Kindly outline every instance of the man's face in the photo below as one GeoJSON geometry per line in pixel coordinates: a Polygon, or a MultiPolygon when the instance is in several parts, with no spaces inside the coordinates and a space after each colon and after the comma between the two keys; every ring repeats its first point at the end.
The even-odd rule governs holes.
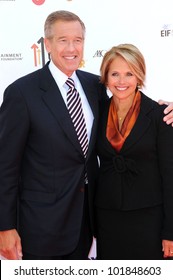
{"type": "Polygon", "coordinates": [[[48,39],[49,38],[45,38],[45,46],[48,53],[50,53],[51,59],[56,66],[64,73],[68,76],[71,76],[74,71],[78,69],[80,63],[83,57],[84,45],[84,32],[81,25],[78,21],[73,21],[69,22],[63,21],[57,21],[52,27],[52,38],[48,39]]]}

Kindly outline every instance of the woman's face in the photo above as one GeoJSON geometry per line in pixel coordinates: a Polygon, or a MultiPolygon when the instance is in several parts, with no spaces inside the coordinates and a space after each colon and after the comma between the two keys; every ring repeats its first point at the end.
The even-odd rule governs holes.
{"type": "Polygon", "coordinates": [[[122,100],[130,97],[131,95],[132,99],[134,97],[138,81],[136,76],[135,76],[125,60],[122,57],[118,56],[112,61],[110,65],[107,78],[107,85],[110,91],[112,92],[113,96],[120,100],[122,100]]]}

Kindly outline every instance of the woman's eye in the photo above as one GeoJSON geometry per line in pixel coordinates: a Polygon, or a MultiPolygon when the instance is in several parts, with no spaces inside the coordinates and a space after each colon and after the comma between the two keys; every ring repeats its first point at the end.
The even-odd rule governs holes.
{"type": "Polygon", "coordinates": [[[129,73],[128,71],[127,76],[133,76],[133,75],[130,71],[129,73]]]}
{"type": "Polygon", "coordinates": [[[113,75],[111,76],[118,76],[118,73],[116,72],[111,74],[113,75]]]}

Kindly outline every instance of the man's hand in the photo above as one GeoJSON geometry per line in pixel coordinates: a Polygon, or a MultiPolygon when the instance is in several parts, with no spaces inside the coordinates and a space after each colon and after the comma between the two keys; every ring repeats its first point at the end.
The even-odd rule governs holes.
{"type": "Polygon", "coordinates": [[[167,240],[163,240],[162,242],[162,246],[164,254],[164,258],[171,257],[173,257],[173,241],[167,240]]]}
{"type": "Polygon", "coordinates": [[[163,101],[164,100],[160,100],[157,102],[161,105],[166,104],[164,105],[169,105],[165,108],[164,113],[165,114],[167,115],[163,118],[163,122],[164,121],[169,125],[170,123],[173,127],[173,102],[163,101]]]}
{"type": "Polygon", "coordinates": [[[21,260],[22,258],[22,251],[21,240],[16,230],[15,229],[11,229],[13,230],[0,231],[0,255],[5,258],[11,260],[21,260]]]}

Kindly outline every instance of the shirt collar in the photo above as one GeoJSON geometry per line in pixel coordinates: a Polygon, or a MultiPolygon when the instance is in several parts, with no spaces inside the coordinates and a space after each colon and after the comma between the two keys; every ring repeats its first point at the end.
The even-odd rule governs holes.
{"type": "MultiPolygon", "coordinates": [[[[68,78],[68,76],[66,75],[60,70],[55,65],[52,61],[52,59],[49,64],[49,69],[53,77],[60,88],[63,87],[63,86],[68,78]]],[[[74,81],[76,85],[78,79],[76,73],[77,72],[73,72],[72,76],[69,78],[72,78],[74,81]]]]}

